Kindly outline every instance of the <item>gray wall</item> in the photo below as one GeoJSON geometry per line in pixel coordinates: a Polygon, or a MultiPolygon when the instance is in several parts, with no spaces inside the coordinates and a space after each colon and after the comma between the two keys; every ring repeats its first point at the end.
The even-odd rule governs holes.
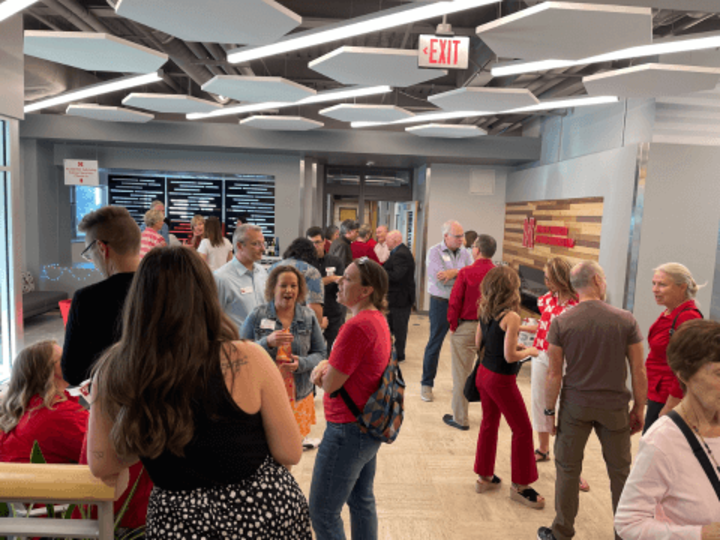
{"type": "Polygon", "coordinates": [[[707,287],[700,290],[698,298],[704,317],[709,317],[715,267],[720,217],[720,154],[716,148],[693,146],[651,143],[645,194],[645,206],[643,218],[634,313],[644,334],[663,309],[656,305],[651,290],[651,282],[654,268],[665,262],[679,262],[687,266],[698,283],[708,283],[707,287]]]}
{"type": "Polygon", "coordinates": [[[0,116],[5,116],[21,120],[24,116],[23,110],[24,102],[24,68],[23,45],[23,29],[22,14],[18,14],[0,23],[0,82],[0,116]]]}

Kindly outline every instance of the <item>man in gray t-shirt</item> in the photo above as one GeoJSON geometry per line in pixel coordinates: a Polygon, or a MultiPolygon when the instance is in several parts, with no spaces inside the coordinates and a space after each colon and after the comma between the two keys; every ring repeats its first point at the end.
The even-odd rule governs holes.
{"type": "Polygon", "coordinates": [[[593,428],[599,438],[611,483],[613,511],[615,511],[630,469],[631,461],[631,435],[642,431],[647,391],[647,379],[644,366],[643,337],[635,319],[630,312],[605,304],[606,281],[602,268],[594,261],[585,261],[572,268],[571,282],[579,296],[579,304],[553,320],[548,335],[550,364],[546,385],[545,415],[554,417],[556,400],[560,394],[560,405],[557,423],[555,447],[556,475],[556,515],[552,528],[542,527],[538,530],[538,540],[568,540],[575,535],[574,525],[579,503],[579,482],[585,446],[593,428]],[[632,396],[626,385],[629,360],[632,384],[632,396]],[[631,396],[634,406],[629,410],[631,396]]]}

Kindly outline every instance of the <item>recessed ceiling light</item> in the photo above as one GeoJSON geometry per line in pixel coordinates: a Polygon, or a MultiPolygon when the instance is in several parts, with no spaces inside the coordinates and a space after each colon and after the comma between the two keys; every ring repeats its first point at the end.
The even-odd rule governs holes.
{"type": "Polygon", "coordinates": [[[25,9],[38,1],[39,0],[6,0],[0,4],[0,21],[7,19],[13,15],[25,9]]]}
{"type": "Polygon", "coordinates": [[[24,109],[25,113],[33,112],[39,110],[74,101],[78,101],[92,97],[155,82],[162,80],[161,72],[154,72],[146,74],[120,78],[65,93],[55,97],[29,104],[24,109]]]}
{"type": "Polygon", "coordinates": [[[332,42],[412,23],[423,20],[500,2],[500,0],[444,0],[419,6],[415,5],[386,10],[366,16],[356,18],[334,25],[296,34],[272,44],[268,45],[240,49],[226,55],[229,63],[240,63],[332,42]]]}

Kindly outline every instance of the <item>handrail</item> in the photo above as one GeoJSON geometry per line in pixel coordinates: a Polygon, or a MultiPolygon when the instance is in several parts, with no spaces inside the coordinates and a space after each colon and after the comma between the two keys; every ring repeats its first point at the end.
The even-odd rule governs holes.
{"type": "Polygon", "coordinates": [[[121,494],[116,492],[116,488],[108,485],[93,476],[88,465],[48,464],[0,463],[0,500],[24,500],[36,502],[59,502],[63,501],[76,502],[113,501],[121,494]]]}

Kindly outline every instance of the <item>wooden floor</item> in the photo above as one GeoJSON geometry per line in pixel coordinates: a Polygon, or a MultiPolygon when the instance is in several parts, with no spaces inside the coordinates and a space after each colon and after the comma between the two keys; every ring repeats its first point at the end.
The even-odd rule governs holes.
{"type": "MultiPolygon", "coordinates": [[[[375,489],[380,527],[380,538],[384,540],[452,540],[486,538],[491,540],[534,539],[539,526],[550,526],[554,517],[554,491],[555,467],[553,461],[538,464],[540,479],[534,486],[547,500],[546,508],[540,511],[526,508],[509,499],[510,472],[510,430],[505,422],[501,422],[496,474],[502,478],[505,485],[501,490],[481,495],[475,493],[474,455],[481,416],[480,404],[472,404],[470,408],[470,431],[464,432],[446,426],[441,419],[444,414],[449,413],[452,388],[449,335],[443,347],[434,391],[435,399],[431,404],[421,401],[419,396],[423,353],[429,331],[428,317],[412,315],[405,361],[401,366],[407,385],[405,406],[406,414],[400,435],[393,445],[383,445],[379,453],[375,489]]],[[[583,475],[590,482],[591,492],[580,494],[580,509],[576,524],[576,538],[583,540],[610,540],[614,539],[609,483],[597,438],[593,434],[586,448],[583,475]]],[[[304,453],[301,463],[292,470],[305,493],[309,493],[316,450],[304,453]]],[[[519,375],[519,386],[528,405],[530,396],[530,367],[526,364],[519,375]]],[[[321,395],[317,396],[318,423],[311,432],[312,437],[322,437],[324,426],[321,395]]],[[[347,507],[344,512],[346,535],[350,538],[347,507]]],[[[633,436],[633,456],[636,452],[639,436],[633,436]]]]}

